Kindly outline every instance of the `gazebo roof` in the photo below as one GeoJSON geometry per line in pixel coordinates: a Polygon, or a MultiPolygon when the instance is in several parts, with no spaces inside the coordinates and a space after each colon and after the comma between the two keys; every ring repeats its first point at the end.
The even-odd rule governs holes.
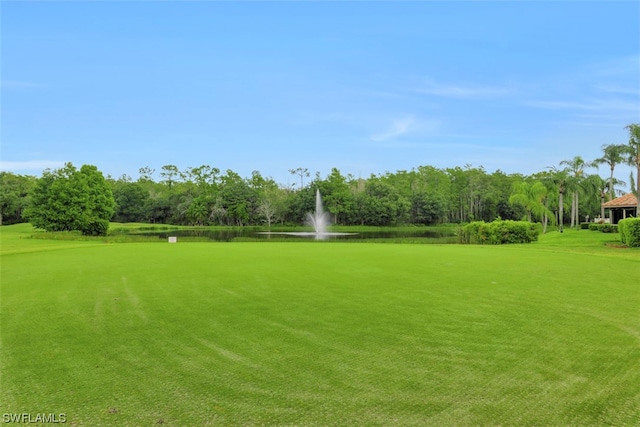
{"type": "Polygon", "coordinates": [[[627,194],[607,202],[602,205],[605,208],[615,208],[636,207],[637,205],[637,200],[636,196],[632,193],[627,194]]]}

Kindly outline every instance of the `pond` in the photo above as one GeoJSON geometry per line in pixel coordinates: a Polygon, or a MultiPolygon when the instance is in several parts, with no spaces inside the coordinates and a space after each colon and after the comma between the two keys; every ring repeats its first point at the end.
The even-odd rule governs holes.
{"type": "MultiPolygon", "coordinates": [[[[125,233],[131,235],[140,235],[152,237],[156,237],[161,240],[166,240],[170,237],[177,237],[177,240],[198,241],[225,241],[223,242],[250,240],[306,240],[317,239],[316,233],[310,232],[278,231],[266,232],[263,228],[251,227],[243,228],[217,229],[204,228],[200,229],[152,230],[139,230],[115,231],[114,234],[125,233]]],[[[391,229],[379,230],[369,230],[353,232],[328,233],[322,236],[322,240],[359,241],[372,240],[415,240],[424,243],[457,243],[457,238],[454,229],[448,230],[422,228],[418,227],[414,229],[400,228],[396,230],[391,229]]]]}

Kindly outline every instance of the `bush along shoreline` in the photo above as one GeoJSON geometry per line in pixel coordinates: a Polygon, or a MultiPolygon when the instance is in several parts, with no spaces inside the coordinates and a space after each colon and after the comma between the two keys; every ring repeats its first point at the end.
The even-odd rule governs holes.
{"type": "Polygon", "coordinates": [[[461,244],[490,244],[497,245],[501,244],[530,243],[538,240],[540,231],[538,225],[524,221],[502,220],[496,220],[489,223],[482,221],[472,222],[462,227],[459,234],[461,244]]]}

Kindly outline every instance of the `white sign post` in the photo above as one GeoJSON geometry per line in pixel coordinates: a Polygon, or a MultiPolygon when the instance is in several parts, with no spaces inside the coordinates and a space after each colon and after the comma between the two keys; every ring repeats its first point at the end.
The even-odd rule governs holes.
{"type": "Polygon", "coordinates": [[[177,243],[177,237],[175,236],[171,236],[169,237],[168,238],[168,242],[171,243],[177,243]]]}

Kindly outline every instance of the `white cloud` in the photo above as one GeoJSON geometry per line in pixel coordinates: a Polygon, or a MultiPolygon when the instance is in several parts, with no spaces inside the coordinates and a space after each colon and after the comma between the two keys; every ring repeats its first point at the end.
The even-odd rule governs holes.
{"type": "Polygon", "coordinates": [[[0,80],[0,88],[5,89],[34,89],[39,88],[44,86],[33,82],[16,80],[6,80],[2,79],[4,80],[0,80]]]}
{"type": "Polygon", "coordinates": [[[430,80],[414,91],[419,93],[450,98],[469,99],[476,99],[493,98],[508,95],[511,91],[505,86],[464,85],[457,85],[440,83],[430,80]]]}
{"type": "Polygon", "coordinates": [[[415,119],[412,117],[406,117],[401,119],[395,120],[389,128],[385,132],[371,136],[372,141],[384,141],[398,137],[403,135],[410,131],[411,127],[415,123],[415,119]]]}
{"type": "Polygon", "coordinates": [[[590,70],[594,75],[601,76],[614,76],[619,78],[622,76],[627,76],[635,80],[640,70],[640,54],[631,55],[614,58],[591,65],[590,70]]]}
{"type": "Polygon", "coordinates": [[[637,87],[633,88],[615,84],[597,84],[593,86],[596,90],[607,93],[612,93],[616,94],[629,95],[640,96],[640,89],[637,87]]]}
{"type": "Polygon", "coordinates": [[[57,168],[64,166],[65,162],[61,161],[47,160],[16,161],[10,161],[0,160],[0,171],[34,171],[36,170],[41,171],[48,168],[52,169],[57,168]]]}
{"type": "Polygon", "coordinates": [[[567,124],[565,118],[570,117],[576,119],[571,123],[576,126],[599,126],[612,127],[619,126],[620,121],[626,122],[636,117],[640,111],[640,88],[637,77],[640,70],[640,56],[635,55],[626,57],[614,58],[585,66],[581,68],[569,70],[558,76],[550,76],[544,85],[540,85],[539,92],[522,102],[525,106],[562,113],[564,117],[558,118],[567,124]]]}
{"type": "Polygon", "coordinates": [[[555,100],[551,101],[545,100],[528,101],[526,104],[533,107],[540,108],[558,110],[563,110],[596,111],[605,112],[618,111],[635,112],[639,111],[640,104],[637,102],[632,102],[627,100],[617,99],[602,99],[600,100],[588,100],[582,101],[578,100],[570,101],[562,101],[555,100]]]}
{"type": "Polygon", "coordinates": [[[392,140],[411,134],[417,134],[423,132],[434,132],[439,126],[439,120],[419,120],[412,116],[407,116],[394,120],[386,130],[380,133],[372,135],[370,139],[376,142],[382,142],[392,140]]]}

